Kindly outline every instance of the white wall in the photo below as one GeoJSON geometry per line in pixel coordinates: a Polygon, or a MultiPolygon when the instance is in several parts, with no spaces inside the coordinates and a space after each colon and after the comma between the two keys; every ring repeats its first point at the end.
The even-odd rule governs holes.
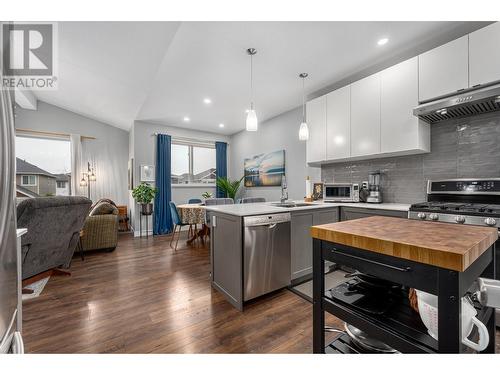
{"type": "MultiPolygon", "coordinates": [[[[139,184],[140,165],[156,165],[156,137],[152,134],[159,133],[166,134],[175,137],[184,137],[198,140],[229,142],[229,137],[213,133],[195,131],[172,126],[168,126],[142,121],[135,121],[131,134],[133,134],[131,144],[132,152],[130,156],[134,158],[134,187],[139,184]]],[[[210,191],[215,195],[215,187],[210,187],[206,186],[200,187],[176,187],[172,186],[172,200],[177,204],[187,203],[188,198],[201,198],[201,194],[206,191],[210,191]]],[[[139,206],[135,204],[132,198],[130,197],[131,207],[133,207],[132,224],[137,235],[139,227],[139,206]]],[[[228,155],[231,148],[229,143],[228,148],[228,155]]],[[[149,229],[152,229],[150,220],[149,229]]],[[[143,231],[145,225],[143,220],[143,231]]],[[[230,159],[227,164],[230,165],[230,159]]]]}
{"type": "MultiPolygon", "coordinates": [[[[15,128],[71,134],[77,134],[94,137],[96,140],[82,140],[82,163],[84,164],[90,159],[95,160],[97,181],[93,186],[91,199],[108,198],[119,204],[128,204],[127,181],[127,164],[129,148],[129,136],[128,132],[98,121],[82,116],[70,111],[39,101],[37,111],[16,108],[15,128]]],[[[87,195],[86,190],[81,190],[78,194],[87,195]]]]}
{"type": "MultiPolygon", "coordinates": [[[[260,124],[257,132],[251,132],[243,131],[231,136],[231,146],[229,150],[229,174],[232,179],[242,178],[244,168],[244,159],[259,154],[285,149],[285,169],[287,178],[289,198],[294,200],[303,199],[305,195],[305,180],[308,175],[312,181],[320,181],[321,168],[311,168],[306,165],[306,142],[298,140],[298,131],[302,116],[301,107],[289,111],[260,124]]],[[[240,196],[264,197],[269,201],[279,200],[281,193],[281,187],[263,187],[245,188],[240,189],[240,196]]]]}

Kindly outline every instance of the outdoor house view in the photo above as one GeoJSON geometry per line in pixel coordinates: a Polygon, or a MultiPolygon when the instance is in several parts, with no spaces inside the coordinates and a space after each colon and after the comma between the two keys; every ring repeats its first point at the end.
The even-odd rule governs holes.
{"type": "Polygon", "coordinates": [[[70,141],[41,138],[16,136],[16,195],[18,199],[48,196],[66,196],[71,195],[70,178],[71,180],[71,164],[70,141]]]}
{"type": "Polygon", "coordinates": [[[215,158],[215,148],[186,143],[174,144],[172,146],[172,172],[171,174],[172,184],[214,184],[216,179],[215,158]]]}

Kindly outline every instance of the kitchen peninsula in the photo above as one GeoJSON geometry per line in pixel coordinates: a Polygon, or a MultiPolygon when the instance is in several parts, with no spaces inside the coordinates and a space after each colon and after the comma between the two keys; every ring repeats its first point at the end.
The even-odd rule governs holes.
{"type": "MultiPolygon", "coordinates": [[[[335,223],[311,227],[311,234],[314,239],[313,262],[314,266],[313,329],[314,353],[349,353],[356,352],[351,345],[351,335],[343,334],[326,346],[324,340],[324,313],[328,312],[361,330],[374,339],[379,340],[398,351],[406,353],[462,353],[468,342],[471,348],[478,345],[467,340],[468,333],[463,320],[464,308],[468,306],[463,297],[479,277],[493,278],[495,270],[493,249],[499,233],[496,228],[470,226],[465,228],[453,224],[416,221],[385,217],[368,217],[345,223],[335,223]],[[376,301],[383,301],[385,309],[375,312],[367,310],[367,304],[361,305],[347,282],[327,291],[324,282],[324,261],[332,261],[354,268],[365,275],[369,274],[371,283],[376,279],[392,283],[397,292],[376,293],[376,301]],[[431,328],[423,325],[409,302],[408,294],[403,287],[412,288],[437,296],[438,311],[430,320],[436,332],[431,334],[431,328]]],[[[495,352],[495,311],[488,306],[474,305],[470,302],[472,310],[484,327],[483,347],[475,350],[490,353],[495,352]]],[[[371,298],[365,291],[364,297],[371,298]]]]}
{"type": "Polygon", "coordinates": [[[278,203],[257,203],[211,206],[206,207],[210,219],[211,233],[211,281],[214,288],[223,294],[228,301],[239,310],[243,310],[244,303],[254,298],[277,289],[298,284],[312,277],[312,241],[309,229],[314,225],[327,224],[370,216],[387,216],[404,218],[408,216],[409,204],[386,203],[382,204],[350,203],[327,203],[317,202],[313,203],[295,202],[295,207],[284,207],[278,203]]]}

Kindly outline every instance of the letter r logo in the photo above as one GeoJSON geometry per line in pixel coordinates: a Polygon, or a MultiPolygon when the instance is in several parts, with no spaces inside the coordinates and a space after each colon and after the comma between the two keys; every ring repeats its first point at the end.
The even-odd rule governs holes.
{"type": "Polygon", "coordinates": [[[4,58],[3,64],[5,76],[52,76],[53,72],[53,26],[50,24],[3,24],[2,32],[3,36],[2,40],[3,44],[4,58]]]}

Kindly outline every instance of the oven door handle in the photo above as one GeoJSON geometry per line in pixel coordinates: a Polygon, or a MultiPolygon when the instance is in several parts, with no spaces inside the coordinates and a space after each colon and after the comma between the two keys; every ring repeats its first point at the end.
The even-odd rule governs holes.
{"type": "Polygon", "coordinates": [[[363,261],[372,264],[380,266],[394,270],[401,272],[408,272],[412,271],[411,267],[399,267],[382,263],[377,261],[371,260],[353,255],[342,253],[342,255],[348,257],[363,261]]]}

